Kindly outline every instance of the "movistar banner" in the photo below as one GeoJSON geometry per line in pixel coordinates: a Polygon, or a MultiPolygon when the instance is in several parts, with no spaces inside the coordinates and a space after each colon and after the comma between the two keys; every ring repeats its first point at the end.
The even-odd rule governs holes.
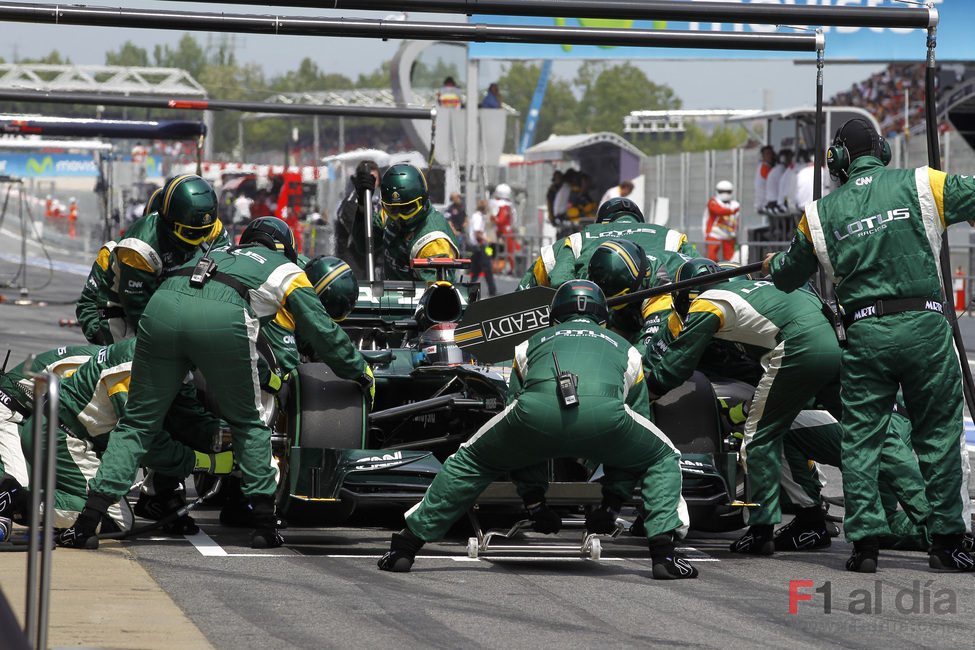
{"type": "MultiPolygon", "coordinates": [[[[562,58],[740,58],[747,59],[773,57],[800,58],[804,56],[814,59],[813,53],[653,48],[505,43],[469,43],[470,58],[520,58],[539,59],[562,58]]],[[[926,54],[926,29],[908,29],[840,27],[823,27],[826,38],[826,59],[879,60],[905,60],[924,61],[926,54]]],[[[702,22],[642,21],[615,19],[597,19],[518,17],[483,15],[472,15],[469,22],[477,23],[515,25],[582,26],[586,27],[741,32],[788,32],[793,30],[768,25],[728,24],[702,22]]],[[[975,24],[975,0],[932,0],[940,15],[936,53],[938,60],[972,60],[975,54],[970,44],[972,28],[975,24]]],[[[728,0],[742,4],[880,7],[904,7],[909,5],[893,0],[728,0]]]]}
{"type": "MultiPolygon", "coordinates": [[[[97,162],[91,154],[29,154],[0,152],[0,175],[19,177],[97,177],[99,173],[97,162]]],[[[159,164],[160,160],[152,156],[148,156],[145,160],[147,175],[152,176],[157,176],[161,175],[159,164]]]]}

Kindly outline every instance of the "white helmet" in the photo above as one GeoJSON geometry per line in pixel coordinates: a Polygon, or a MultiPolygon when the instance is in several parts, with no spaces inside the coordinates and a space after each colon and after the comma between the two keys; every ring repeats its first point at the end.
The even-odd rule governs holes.
{"type": "Polygon", "coordinates": [[[510,201],[512,197],[512,191],[509,185],[505,183],[501,183],[495,187],[494,195],[496,198],[510,201]]]}
{"type": "Polygon", "coordinates": [[[716,192],[720,194],[730,194],[733,192],[734,188],[733,184],[729,181],[725,180],[720,180],[716,185],[716,192]]]}

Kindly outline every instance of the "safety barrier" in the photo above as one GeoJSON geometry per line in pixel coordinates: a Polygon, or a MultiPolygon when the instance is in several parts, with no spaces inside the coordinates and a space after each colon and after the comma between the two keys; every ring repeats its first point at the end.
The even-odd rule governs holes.
{"type": "MultiPolygon", "coordinates": [[[[57,376],[51,373],[34,375],[33,457],[30,480],[31,492],[31,521],[29,531],[25,617],[25,635],[32,648],[47,648],[47,640],[53,533],[54,504],[59,398],[59,381],[57,376]],[[42,434],[45,411],[47,415],[47,434],[46,439],[42,434]],[[42,484],[44,498],[43,511],[40,506],[42,484]]],[[[32,355],[24,365],[30,368],[34,359],[32,355]]]]}

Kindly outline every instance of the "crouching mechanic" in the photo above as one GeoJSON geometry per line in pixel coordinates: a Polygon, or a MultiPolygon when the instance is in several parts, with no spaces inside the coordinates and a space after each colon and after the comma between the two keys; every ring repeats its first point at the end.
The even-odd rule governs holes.
{"type": "Polygon", "coordinates": [[[657,579],[695,578],[699,572],[675,551],[675,538],[684,536],[689,522],[682,494],[678,451],[647,417],[648,402],[640,354],[621,337],[603,328],[607,315],[605,296],[595,283],[581,280],[562,285],[553,298],[550,315],[555,324],[516,347],[508,407],[489,421],[446,461],[420,503],[406,513],[406,528],[392,536],[390,550],[379,561],[380,570],[408,572],[424,542],[440,540],[452,524],[468,510],[488,484],[510,471],[539,532],[557,532],[561,520],[545,506],[544,491],[548,484],[541,468],[548,459],[566,455],[604,463],[603,504],[586,518],[591,532],[605,532],[606,523],[611,523],[639,480],[648,516],[646,526],[652,560],[652,576],[657,579]],[[577,377],[577,404],[565,403],[559,396],[556,367],[577,377]]]}
{"type": "MultiPolygon", "coordinates": [[[[136,341],[129,339],[100,349],[59,384],[59,419],[54,524],[57,529],[67,529],[74,523],[85,502],[88,481],[94,476],[99,464],[99,457],[124,411],[130,382],[130,372],[136,341]]],[[[234,465],[231,452],[215,455],[189,451],[185,445],[206,450],[218,426],[217,420],[206,412],[196,396],[195,387],[183,383],[166,416],[167,429],[180,432],[181,443],[149,449],[143,461],[146,465],[178,481],[194,470],[214,470],[221,463],[226,474],[234,465]]],[[[23,452],[32,458],[33,417],[28,417],[18,426],[23,452]]],[[[127,513],[114,504],[106,513],[117,529],[125,530],[132,524],[127,513]]],[[[197,532],[191,517],[184,516],[175,520],[169,529],[180,534],[197,532]]],[[[73,532],[57,538],[60,545],[74,545],[73,532]]],[[[166,514],[181,507],[185,502],[169,503],[166,514]]]]}
{"type": "MultiPolygon", "coordinates": [[[[436,271],[411,268],[411,260],[417,258],[459,258],[458,246],[448,221],[430,202],[427,182],[422,172],[413,165],[402,163],[391,166],[383,175],[380,184],[382,212],[372,215],[374,251],[383,253],[384,265],[384,279],[400,281],[424,280],[436,281],[436,271]]],[[[365,219],[358,219],[353,228],[353,251],[365,251],[365,219]]]]}
{"type": "Polygon", "coordinates": [[[61,378],[73,372],[99,350],[99,346],[89,345],[59,347],[36,355],[29,368],[25,361],[7,371],[0,372],[0,516],[26,523],[23,518],[27,513],[29,478],[28,468],[22,449],[18,425],[31,415],[33,410],[33,380],[30,373],[46,374],[51,373],[61,378]]]}
{"type": "Polygon", "coordinates": [[[373,398],[374,382],[371,369],[338,326],[330,320],[303,271],[293,261],[297,259],[292,232],[282,220],[272,217],[257,218],[243,232],[238,246],[218,248],[171,274],[153,295],[140,322],[126,412],[103,454],[101,467],[89,486],[89,497],[75,527],[78,540],[91,536],[99,516],[128,490],[144,454],[167,437],[162,431],[163,419],[185,375],[194,366],[204,374],[222,416],[230,427],[234,453],[242,474],[242,491],[250,502],[256,528],[251,537],[252,548],[272,548],[284,543],[278,531],[284,524],[277,516],[274,500],[276,486],[268,425],[264,424],[257,370],[256,342],[260,321],[270,319],[284,306],[295,319],[295,332],[305,338],[338,376],[356,381],[373,398]]]}
{"type": "MultiPolygon", "coordinates": [[[[834,416],[839,414],[839,374],[840,350],[832,327],[823,314],[818,298],[806,290],[790,294],[781,293],[771,282],[737,279],[713,284],[702,292],[685,289],[674,294],[674,309],[668,324],[670,336],[655,343],[658,358],[647,357],[647,384],[653,400],[690,378],[712,337],[742,343],[761,355],[763,371],[745,423],[741,456],[750,480],[750,501],[760,504],[747,512],[748,531],[730,546],[732,552],[756,555],[771,555],[774,551],[773,526],[780,521],[779,488],[782,466],[782,440],[796,416],[812,398],[817,397],[834,416]]],[[[699,258],[685,263],[677,272],[677,282],[719,271],[717,265],[710,260],[699,258]]],[[[809,530],[825,531],[820,510],[807,513],[819,519],[809,522],[809,530]]]]}

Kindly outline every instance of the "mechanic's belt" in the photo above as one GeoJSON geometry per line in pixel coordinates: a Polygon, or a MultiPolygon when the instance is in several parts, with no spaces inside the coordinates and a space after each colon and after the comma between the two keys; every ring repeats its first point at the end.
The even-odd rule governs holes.
{"type": "Polygon", "coordinates": [[[878,300],[875,304],[862,307],[844,316],[843,325],[848,328],[854,323],[867,318],[913,311],[930,311],[944,315],[944,304],[938,301],[921,298],[904,298],[906,299],[878,300]]]}
{"type": "MultiPolygon", "coordinates": [[[[622,386],[616,384],[601,382],[587,382],[578,389],[578,397],[591,397],[620,398],[622,394],[622,386]]],[[[540,385],[557,380],[553,377],[551,378],[539,379],[526,384],[523,388],[523,392],[540,393],[548,394],[552,389],[550,388],[536,388],[540,385]]]]}
{"type": "Polygon", "coordinates": [[[125,310],[120,306],[108,306],[106,307],[98,307],[97,310],[98,317],[102,320],[106,320],[114,318],[125,318],[125,310]]]}
{"type": "Polygon", "coordinates": [[[32,416],[32,409],[25,406],[20,401],[1,389],[0,392],[0,403],[12,411],[19,414],[25,418],[32,416]]]}
{"type": "MultiPolygon", "coordinates": [[[[250,297],[248,288],[236,278],[220,271],[216,269],[208,279],[218,282],[235,290],[246,303],[250,305],[250,297]]],[[[183,267],[168,274],[167,277],[182,276],[192,276],[195,269],[191,267],[183,267]]]]}

